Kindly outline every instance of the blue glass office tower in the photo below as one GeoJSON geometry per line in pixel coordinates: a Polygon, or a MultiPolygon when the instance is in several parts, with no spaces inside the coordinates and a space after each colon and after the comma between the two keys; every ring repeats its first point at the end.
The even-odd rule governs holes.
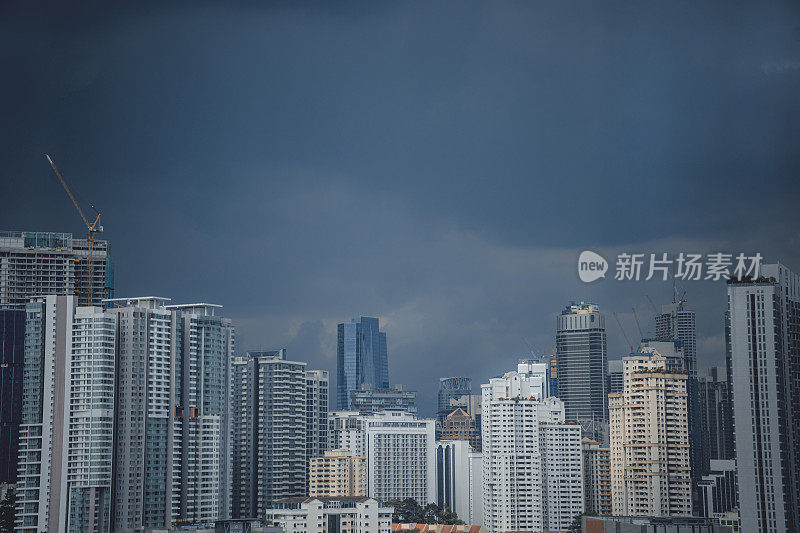
{"type": "Polygon", "coordinates": [[[368,384],[377,389],[389,389],[387,341],[385,332],[379,331],[379,319],[369,317],[361,317],[357,322],[355,318],[349,323],[338,324],[337,354],[337,386],[338,406],[339,410],[349,410],[351,406],[350,397],[350,390],[360,390],[363,384],[368,384]]]}

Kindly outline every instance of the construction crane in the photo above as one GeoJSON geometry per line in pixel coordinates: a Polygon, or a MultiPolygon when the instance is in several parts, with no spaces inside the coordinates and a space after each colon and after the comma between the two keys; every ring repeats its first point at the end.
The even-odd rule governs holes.
{"type": "Polygon", "coordinates": [[[614,312],[613,315],[617,322],[628,345],[630,349],[630,352],[633,353],[634,349],[626,333],[616,312],[614,312]]]}
{"type": "Polygon", "coordinates": [[[94,234],[103,232],[103,226],[100,225],[100,213],[95,209],[97,214],[92,224],[88,221],[82,210],[61,174],[48,154],[44,154],[60,182],[79,214],[88,231],[88,235],[87,239],[88,243],[88,306],[93,305],[93,278],[94,274],[93,261],[94,234]]]}
{"type": "Polygon", "coordinates": [[[641,338],[644,339],[644,335],[641,327],[635,307],[633,307],[632,310],[636,323],[641,338]]]}
{"type": "Polygon", "coordinates": [[[649,295],[645,295],[647,299],[651,305],[656,315],[660,314],[659,313],[659,311],[653,301],[650,297],[649,295]]]}

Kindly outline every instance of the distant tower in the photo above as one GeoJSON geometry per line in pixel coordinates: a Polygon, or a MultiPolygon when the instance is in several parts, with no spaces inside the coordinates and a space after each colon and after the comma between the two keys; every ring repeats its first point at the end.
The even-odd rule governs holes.
{"type": "Polygon", "coordinates": [[[465,396],[469,397],[472,393],[472,382],[471,378],[465,377],[451,377],[447,378],[440,378],[440,384],[438,394],[438,402],[437,419],[441,425],[448,414],[460,406],[451,406],[451,400],[457,400],[465,396]]]}
{"type": "Polygon", "coordinates": [[[699,403],[700,425],[702,429],[703,449],[702,472],[705,476],[711,471],[711,461],[718,460],[730,460],[735,459],[733,425],[729,388],[728,375],[725,367],[713,367],[708,370],[707,375],[699,377],[699,403]]]}
{"type": "Polygon", "coordinates": [[[608,417],[607,404],[607,347],[604,315],[600,311],[598,305],[584,302],[578,303],[573,302],[565,308],[557,318],[556,349],[558,396],[564,403],[566,417],[568,421],[592,422],[596,424],[607,421],[608,417]]]}
{"type": "Polygon", "coordinates": [[[367,384],[376,389],[389,389],[388,360],[386,333],[379,331],[379,318],[362,317],[357,322],[355,318],[349,323],[342,323],[338,325],[337,340],[337,378],[338,408],[343,411],[351,408],[350,391],[361,390],[363,385],[367,384]]]}

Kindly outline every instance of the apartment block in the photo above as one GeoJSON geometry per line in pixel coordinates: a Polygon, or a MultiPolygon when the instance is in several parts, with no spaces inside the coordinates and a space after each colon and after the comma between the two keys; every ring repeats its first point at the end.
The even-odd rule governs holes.
{"type": "Polygon", "coordinates": [[[612,501],[613,515],[634,516],[687,516],[692,514],[692,509],[687,408],[687,372],[667,370],[667,359],[651,347],[648,352],[631,354],[623,359],[623,392],[609,395],[612,501]]]}
{"type": "Polygon", "coordinates": [[[26,304],[25,349],[25,365],[22,402],[23,408],[18,461],[19,465],[16,510],[17,531],[32,533],[43,531],[109,531],[111,518],[112,455],[114,431],[115,361],[116,317],[97,307],[76,307],[76,297],[51,295],[26,304]]]}
{"type": "Polygon", "coordinates": [[[138,530],[150,528],[169,528],[173,523],[207,524],[230,516],[230,498],[231,468],[229,462],[230,427],[228,418],[231,371],[230,364],[234,348],[234,331],[229,319],[217,315],[218,305],[204,303],[168,305],[169,298],[148,296],[107,300],[108,310],[117,317],[117,394],[115,408],[116,421],[113,520],[115,530],[138,530]]]}
{"type": "Polygon", "coordinates": [[[286,351],[282,349],[265,352],[248,352],[247,357],[236,357],[233,362],[233,382],[231,417],[232,429],[232,513],[234,518],[263,518],[267,509],[280,499],[307,495],[309,488],[309,466],[312,456],[321,456],[327,444],[328,375],[325,371],[306,370],[306,363],[287,360],[286,351]]]}
{"type": "Polygon", "coordinates": [[[354,457],[366,457],[366,416],[356,411],[333,411],[328,414],[328,450],[348,450],[352,452],[354,457]]]}
{"type": "Polygon", "coordinates": [[[558,398],[545,398],[547,387],[547,364],[519,364],[517,372],[511,372],[482,385],[483,439],[483,507],[484,524],[491,532],[566,530],[575,516],[583,512],[583,478],[581,464],[581,429],[578,424],[565,422],[565,406],[558,398]]]}
{"type": "Polygon", "coordinates": [[[314,497],[321,496],[329,497],[340,496],[365,496],[367,492],[367,475],[366,458],[353,456],[352,452],[348,450],[326,450],[324,456],[312,458],[310,464],[310,488],[309,495],[314,497]]]}

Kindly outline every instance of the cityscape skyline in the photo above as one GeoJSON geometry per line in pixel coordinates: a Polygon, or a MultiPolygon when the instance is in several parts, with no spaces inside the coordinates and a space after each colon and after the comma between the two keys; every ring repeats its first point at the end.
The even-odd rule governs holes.
{"type": "MultiPolygon", "coordinates": [[[[731,374],[737,460],[732,463],[705,461],[717,446],[701,439],[699,397],[692,399],[690,383],[699,391],[694,354],[696,315],[685,306],[685,293],[655,317],[656,338],[646,338],[623,359],[623,391],[607,395],[611,421],[585,427],[585,418],[604,418],[604,402],[594,400],[596,387],[604,393],[613,381],[606,364],[605,319],[596,303],[573,302],[560,313],[555,334],[560,399],[552,394],[552,358],[523,358],[514,370],[481,384],[481,405],[474,411],[469,377],[440,378],[440,394],[461,389],[454,413],[481,414],[481,446],[469,433],[437,439],[437,420],[415,416],[416,407],[384,402],[389,387],[386,333],[379,330],[379,318],[366,317],[339,325],[339,361],[353,376],[350,411],[329,412],[329,374],[287,359],[286,349],[247,351],[245,357],[235,357],[235,325],[211,303],[168,304],[169,298],[150,296],[105,299],[102,307],[81,307],[61,271],[36,258],[15,291],[29,300],[25,307],[25,343],[16,509],[21,532],[40,528],[106,530],[270,517],[287,509],[294,515],[274,520],[318,520],[296,516],[310,489],[310,464],[329,449],[348,452],[366,462],[366,494],[359,495],[332,478],[320,489],[335,498],[374,498],[377,503],[411,498],[418,502],[458,503],[462,514],[496,532],[530,529],[566,529],[588,502],[607,509],[610,501],[616,516],[702,517],[746,523],[764,533],[795,531],[798,469],[795,460],[800,442],[796,390],[799,277],[781,264],[765,264],[752,277],[727,280],[726,365],[731,374]],[[583,459],[592,458],[581,436],[610,440],[610,487],[596,455],[597,477],[587,478],[583,459]],[[738,514],[732,492],[751,483],[757,474],[745,515],[738,514]],[[53,292],[52,282],[61,283],[60,294],[39,297],[40,287],[53,292]],[[360,412],[354,410],[357,392],[367,394],[360,412]],[[382,389],[370,389],[369,375],[380,381],[382,389]],[[463,489],[453,491],[458,477],[463,489]]],[[[38,234],[24,252],[43,259],[54,255],[47,234],[38,234]]],[[[19,266],[8,267],[9,249],[0,247],[0,280],[17,280],[19,266]]],[[[721,414],[725,396],[710,401],[706,390],[703,404],[721,414]]],[[[4,330],[3,345],[17,346],[19,333],[14,329],[4,330]]],[[[3,401],[14,400],[18,391],[4,390],[3,401]]]]}
{"type": "MultiPolygon", "coordinates": [[[[668,298],[678,299],[678,292],[682,292],[683,305],[691,315],[696,315],[699,323],[705,322],[708,329],[714,329],[708,324],[709,318],[696,310],[690,290],[694,287],[700,288],[700,293],[711,292],[709,286],[717,285],[724,295],[725,291],[725,281],[690,281],[673,283],[671,278],[665,281],[642,281],[616,285],[620,287],[639,284],[643,285],[644,302],[636,302],[632,313],[603,308],[603,304],[593,300],[570,300],[561,304],[562,311],[551,313],[552,324],[564,313],[563,307],[569,308],[576,305],[600,305],[600,314],[608,320],[616,313],[621,320],[620,325],[613,321],[605,326],[605,334],[609,340],[608,344],[612,346],[616,345],[617,349],[607,348],[607,362],[618,361],[629,354],[628,345],[629,340],[635,346],[639,344],[639,340],[648,341],[659,336],[660,321],[665,316],[664,309],[672,309],[677,303],[669,301],[656,300],[650,295],[669,290],[668,298]],[[638,336],[639,331],[643,335],[640,340],[638,336]]],[[[333,345],[334,354],[307,352],[310,357],[302,353],[292,358],[309,362],[310,367],[315,366],[331,375],[332,398],[331,405],[338,405],[337,380],[337,361],[338,357],[337,340],[337,331],[343,324],[355,327],[356,319],[345,321],[339,317],[332,331],[333,339],[329,339],[329,328],[315,332],[320,343],[319,349],[333,345]],[[318,364],[312,361],[323,361],[318,364]]],[[[409,381],[418,385],[406,385],[392,377],[392,388],[397,383],[403,389],[416,396],[417,415],[437,418],[438,408],[438,384],[443,378],[432,377],[421,383],[417,372],[409,381]]],[[[547,357],[552,356],[557,345],[557,326],[550,333],[550,347],[539,350],[539,346],[547,347],[547,332],[529,337],[537,341],[541,335],[546,339],[532,347],[525,335],[519,337],[519,348],[499,355],[504,364],[513,366],[518,362],[531,356],[531,349],[537,357],[547,357]]],[[[696,373],[700,374],[711,368],[725,365],[724,339],[721,334],[705,338],[706,350],[698,348],[704,344],[698,336],[696,353],[706,353],[706,358],[696,356],[696,373]],[[718,344],[722,342],[722,352],[718,350],[718,344]],[[711,352],[716,358],[709,359],[711,352]]],[[[301,330],[287,343],[282,344],[263,342],[257,344],[258,350],[244,340],[237,326],[237,355],[244,355],[248,352],[258,351],[291,350],[295,352],[297,346],[304,347],[301,330]]],[[[386,324],[392,324],[379,313],[372,315],[357,312],[359,323],[365,320],[378,324],[380,336],[383,340],[384,359],[386,356],[386,324]]],[[[35,235],[37,239],[45,238],[51,232],[27,232],[23,230],[0,230],[7,234],[21,236],[27,233],[35,235]]],[[[491,367],[485,371],[485,378],[474,378],[478,383],[498,376],[491,367]]],[[[722,334],[724,329],[726,302],[722,302],[721,306],[722,334]]],[[[579,287],[586,287],[586,293],[591,292],[596,284],[579,283],[579,287]]],[[[61,238],[69,238],[69,232],[53,232],[61,238]]],[[[111,289],[119,294],[126,294],[119,290],[112,280],[111,289]]],[[[121,300],[143,298],[142,296],[127,296],[116,299],[121,300]]],[[[466,370],[461,373],[470,378],[478,374],[466,370]]],[[[498,343],[514,344],[513,339],[500,339],[498,343]]],[[[396,368],[402,372],[406,367],[401,360],[396,368]]],[[[112,241],[102,241],[104,246],[113,247],[112,241]]],[[[393,358],[388,356],[388,365],[391,369],[393,358]]],[[[149,291],[145,289],[142,294],[156,293],[159,291],[149,291]]],[[[235,316],[229,313],[226,308],[226,316],[235,316]]],[[[477,386],[473,386],[473,393],[476,393],[477,386]]],[[[190,297],[195,300],[203,298],[190,297]]],[[[769,257],[766,262],[773,260],[769,257]]]]}
{"type": "Polygon", "coordinates": [[[0,110],[0,258],[0,530],[23,532],[308,533],[689,531],[696,533],[800,533],[800,21],[800,2],[693,2],[461,3],[332,2],[132,3],[10,2],[0,7],[0,110]]]}
{"type": "MultiPolygon", "coordinates": [[[[421,413],[434,414],[437,377],[453,375],[452,365],[469,367],[475,384],[493,376],[493,357],[512,367],[526,351],[523,336],[540,352],[550,351],[553,314],[570,301],[591,301],[619,314],[630,337],[637,329],[630,309],[636,305],[643,328],[652,318],[646,294],[659,305],[672,301],[671,283],[579,282],[574,264],[579,253],[589,248],[609,258],[620,252],[745,251],[800,269],[800,225],[794,211],[800,192],[796,130],[798,76],[800,15],[795,4],[737,5],[710,2],[699,5],[637,5],[610,13],[592,2],[568,13],[554,5],[472,6],[456,18],[447,6],[325,6],[318,9],[283,6],[197,6],[190,16],[169,5],[142,12],[127,6],[104,6],[88,11],[61,6],[25,5],[0,18],[0,37],[10,83],[2,87],[9,125],[0,144],[0,229],[66,232],[85,239],[85,229],[42,154],[50,154],[82,206],[95,205],[103,217],[103,238],[113,245],[117,295],[170,294],[179,301],[198,297],[221,304],[237,324],[242,347],[287,348],[290,355],[335,374],[335,325],[356,315],[380,317],[391,340],[392,380],[417,391],[421,413]],[[415,370],[429,364],[431,379],[415,370]]],[[[717,282],[687,282],[688,304],[697,312],[698,368],[724,364],[725,288],[717,282]]],[[[607,325],[609,361],[622,356],[628,348],[614,321],[607,325]]]]}

